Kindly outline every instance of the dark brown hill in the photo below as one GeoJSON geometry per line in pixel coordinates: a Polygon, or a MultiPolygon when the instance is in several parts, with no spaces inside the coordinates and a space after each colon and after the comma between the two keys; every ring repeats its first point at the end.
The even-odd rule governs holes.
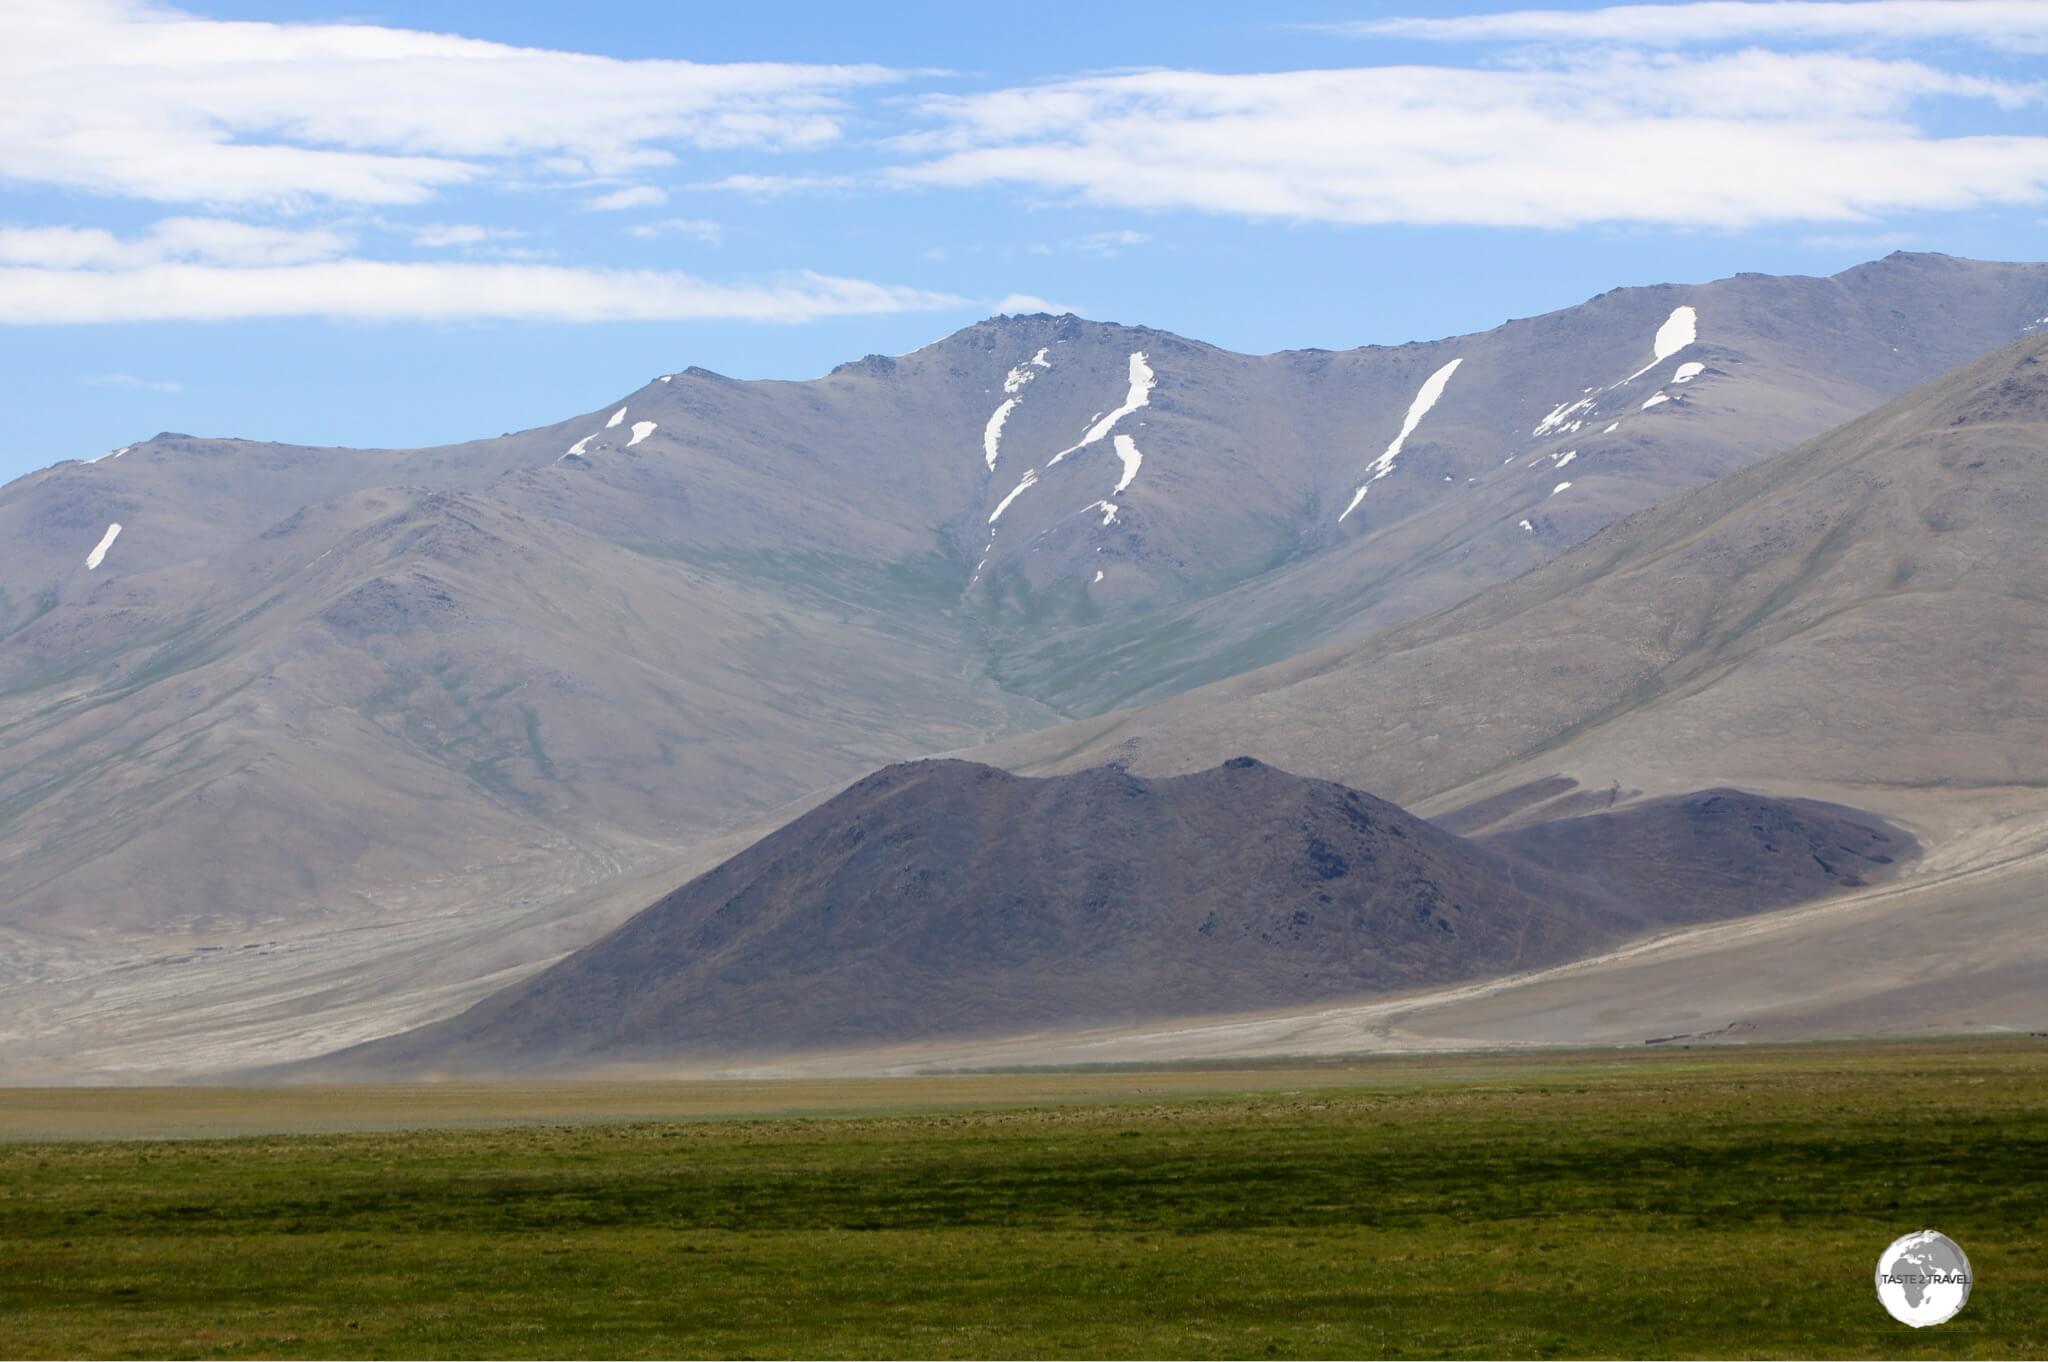
{"type": "Polygon", "coordinates": [[[1726,788],[1644,801],[1592,816],[1556,819],[1484,837],[1483,844],[1514,859],[1571,880],[1615,902],[1643,906],[1657,923],[1678,924],[1756,913],[1888,878],[1899,864],[1919,854],[1914,838],[1860,811],[1818,801],[1774,798],[1726,788]]]}
{"type": "Polygon", "coordinates": [[[1036,780],[961,761],[926,761],[886,768],[660,901],[605,939],[447,1021],[340,1055],[322,1068],[361,1071],[514,1070],[669,1057],[746,1056],[1281,1006],[1518,971],[1573,959],[1647,928],[1759,910],[1880,877],[1913,850],[1910,838],[1847,810],[1715,790],[1478,842],[1457,837],[1365,793],[1238,758],[1191,776],[1146,781],[1114,766],[1036,780]]]}

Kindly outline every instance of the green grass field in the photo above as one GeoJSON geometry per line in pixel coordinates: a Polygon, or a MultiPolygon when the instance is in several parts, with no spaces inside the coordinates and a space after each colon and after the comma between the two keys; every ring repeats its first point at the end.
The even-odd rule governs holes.
{"type": "MultiPolygon", "coordinates": [[[[1390,1062],[1268,1069],[928,1080],[759,1088],[754,1103],[832,1114],[742,1117],[714,1087],[509,1089],[507,1126],[194,1139],[0,1142],[0,1354],[11,1356],[1155,1355],[1302,1356],[1846,1355],[2039,1356],[2048,1353],[2048,1042],[2021,1040],[1390,1062]],[[1891,1322],[1872,1293],[1876,1255],[1896,1235],[1927,1226],[1961,1242],[1977,1274],[1970,1306],[1950,1325],[1915,1332],[1891,1322]]],[[[218,1129],[304,1124],[306,1103],[331,1103],[337,1124],[367,1123],[426,1100],[445,1123],[490,1119],[490,1089],[276,1094],[184,1090],[180,1099],[218,1129]]],[[[139,1135],[161,1093],[41,1094],[15,1106],[0,1135],[47,1129],[67,1104],[139,1135]]]]}

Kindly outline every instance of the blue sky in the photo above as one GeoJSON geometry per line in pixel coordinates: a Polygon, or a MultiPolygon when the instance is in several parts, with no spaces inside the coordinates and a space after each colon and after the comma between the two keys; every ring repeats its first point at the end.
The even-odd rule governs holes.
{"type": "Polygon", "coordinates": [[[1642,5],[1350,4],[721,5],[685,3],[359,4],[0,0],[0,393],[9,414],[0,478],[171,430],[320,444],[425,445],[556,420],[691,363],[742,376],[807,377],[862,353],[906,351],[997,310],[1051,307],[1159,326],[1242,350],[1390,343],[1481,329],[1622,285],[1760,271],[1826,273],[1900,247],[2000,259],[2048,259],[2048,5],[2038,0],[1694,0],[1642,5]]]}

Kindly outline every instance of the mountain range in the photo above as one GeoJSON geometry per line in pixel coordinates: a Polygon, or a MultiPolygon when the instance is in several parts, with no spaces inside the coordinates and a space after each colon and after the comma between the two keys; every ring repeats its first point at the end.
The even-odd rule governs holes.
{"type": "Polygon", "coordinates": [[[1138,776],[1193,774],[1240,753],[1434,813],[1502,797],[1528,822],[1604,786],[1656,797],[1720,784],[1870,807],[1940,848],[1962,805],[1913,793],[2030,789],[2040,744],[2037,342],[2021,343],[1881,409],[1905,389],[2037,331],[2048,312],[2048,268],[1900,254],[1825,280],[1745,275],[1704,285],[1627,289],[1477,335],[1397,347],[1242,356],[1160,332],[1046,315],[990,319],[903,357],[867,357],[810,382],[741,382],[686,368],[555,426],[434,450],[348,452],[166,434],[0,488],[0,877],[0,973],[16,1002],[0,1020],[15,1072],[164,1072],[297,1057],[446,1015],[576,947],[841,784],[890,761],[952,749],[1035,774],[1117,762],[1138,776]]]}

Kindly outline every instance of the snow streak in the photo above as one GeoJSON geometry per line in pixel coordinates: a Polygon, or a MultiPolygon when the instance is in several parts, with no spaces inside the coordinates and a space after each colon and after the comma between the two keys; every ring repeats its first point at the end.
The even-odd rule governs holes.
{"type": "Polygon", "coordinates": [[[1368,466],[1369,476],[1360,484],[1350,502],[1338,518],[1340,524],[1351,514],[1365,497],[1371,483],[1393,472],[1396,459],[1421,420],[1440,399],[1451,377],[1462,363],[1462,357],[1457,357],[1434,372],[1423,384],[1410,404],[1400,431],[1384,452],[1368,466]]]}
{"type": "Polygon", "coordinates": [[[108,551],[122,531],[122,526],[118,521],[109,525],[101,539],[85,560],[85,564],[89,571],[97,568],[103,562],[108,551]]]}

